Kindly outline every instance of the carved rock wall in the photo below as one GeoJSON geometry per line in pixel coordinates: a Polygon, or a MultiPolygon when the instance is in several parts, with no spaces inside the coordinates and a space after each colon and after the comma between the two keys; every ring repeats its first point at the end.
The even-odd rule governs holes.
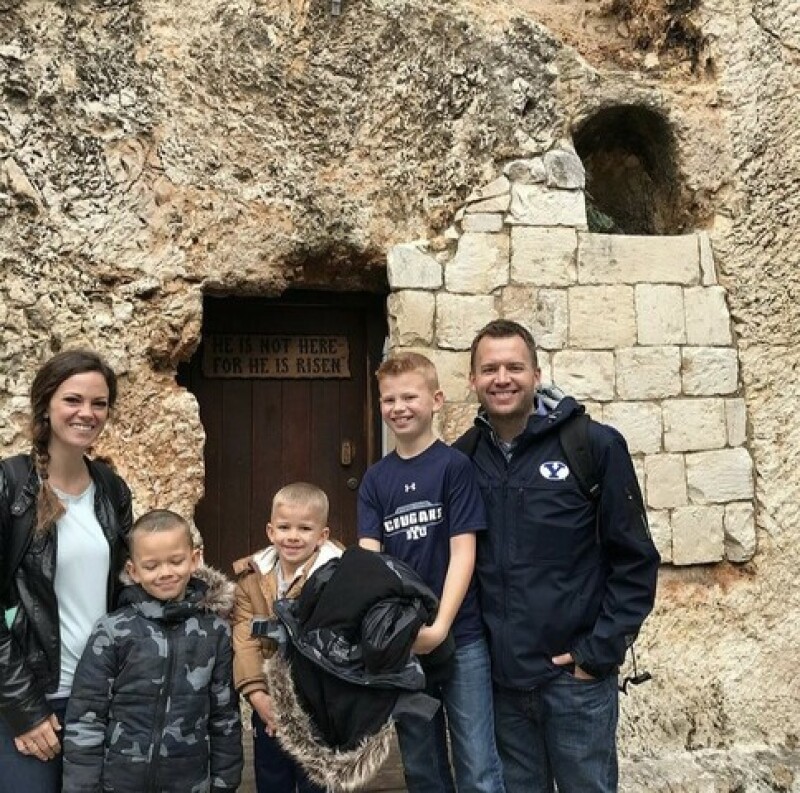
{"type": "MultiPolygon", "coordinates": [[[[664,571],[657,610],[639,644],[655,681],[625,701],[620,743],[630,757],[653,756],[629,777],[640,790],[797,789],[796,765],[769,750],[797,751],[800,716],[800,590],[797,586],[800,437],[797,281],[800,160],[798,62],[800,50],[800,6],[796,0],[702,0],[694,15],[707,44],[700,70],[693,72],[666,51],[639,53],[629,31],[594,2],[535,0],[345,0],[343,16],[333,17],[319,0],[0,0],[0,440],[4,453],[24,447],[25,396],[34,368],[54,350],[81,342],[99,347],[123,375],[122,398],[105,445],[133,486],[138,511],[157,503],[189,511],[202,491],[202,430],[193,398],[175,386],[175,368],[199,343],[203,293],[276,295],[289,286],[385,289],[386,254],[395,244],[425,237],[433,250],[447,248],[446,230],[470,191],[493,180],[504,164],[548,150],[600,108],[634,102],[661,113],[673,131],[687,215],[709,230],[735,329],[756,481],[758,552],[751,563],[664,571]]],[[[468,221],[475,236],[495,233],[488,208],[468,221]]],[[[460,263],[466,278],[493,279],[469,254],[460,263]]],[[[432,307],[422,296],[417,309],[423,317],[432,307]]]]}

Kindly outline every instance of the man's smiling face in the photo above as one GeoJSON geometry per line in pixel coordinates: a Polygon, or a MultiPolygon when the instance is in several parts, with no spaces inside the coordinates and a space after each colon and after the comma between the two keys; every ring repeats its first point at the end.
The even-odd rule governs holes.
{"type": "Polygon", "coordinates": [[[496,337],[485,336],[479,342],[475,350],[473,369],[470,375],[470,383],[489,419],[508,423],[525,422],[533,409],[534,395],[540,382],[540,370],[535,367],[530,351],[520,336],[496,337]]]}

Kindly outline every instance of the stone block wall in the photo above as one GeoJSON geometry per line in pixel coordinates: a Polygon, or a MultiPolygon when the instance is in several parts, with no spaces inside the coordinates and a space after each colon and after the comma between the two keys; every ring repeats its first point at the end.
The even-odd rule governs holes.
{"type": "Polygon", "coordinates": [[[665,562],[680,565],[749,561],[756,551],[753,462],[747,446],[747,415],[725,290],[718,284],[711,246],[706,233],[666,237],[637,237],[587,232],[582,162],[566,144],[533,159],[510,162],[501,176],[469,196],[446,235],[450,245],[435,253],[425,241],[396,245],[388,255],[390,342],[393,349],[413,349],[427,354],[436,362],[447,401],[438,430],[450,442],[470,424],[476,408],[469,386],[469,347],[476,332],[488,321],[500,317],[517,320],[532,332],[541,352],[542,378],[585,402],[593,418],[617,427],[627,439],[646,500],[654,538],[665,562]]]}

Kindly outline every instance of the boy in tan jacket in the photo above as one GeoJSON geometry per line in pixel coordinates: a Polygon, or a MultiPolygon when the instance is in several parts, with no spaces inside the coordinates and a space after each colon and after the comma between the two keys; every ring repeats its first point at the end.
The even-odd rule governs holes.
{"type": "Polygon", "coordinates": [[[277,492],[273,499],[271,517],[265,531],[271,544],[268,548],[234,563],[234,571],[237,575],[236,596],[233,618],[234,680],[236,688],[248,701],[253,709],[254,760],[257,793],[325,793],[320,788],[309,781],[300,767],[280,747],[275,737],[277,726],[263,668],[264,662],[273,652],[269,642],[252,636],[251,625],[253,617],[270,618],[274,616],[274,601],[283,598],[296,598],[309,575],[328,561],[341,555],[341,547],[329,540],[327,495],[317,486],[301,482],[288,485],[277,492]]]}

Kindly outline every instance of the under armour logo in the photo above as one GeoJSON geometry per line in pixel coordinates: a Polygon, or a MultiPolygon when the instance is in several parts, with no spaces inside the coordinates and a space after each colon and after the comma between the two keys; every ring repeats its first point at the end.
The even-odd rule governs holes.
{"type": "Polygon", "coordinates": [[[417,490],[416,489],[416,484],[417,483],[413,482],[412,483],[404,485],[406,493],[417,490]]]}
{"type": "Polygon", "coordinates": [[[549,461],[544,463],[539,467],[539,472],[542,477],[549,480],[563,480],[567,478],[570,472],[568,466],[562,462],[558,461],[549,461]]]}

